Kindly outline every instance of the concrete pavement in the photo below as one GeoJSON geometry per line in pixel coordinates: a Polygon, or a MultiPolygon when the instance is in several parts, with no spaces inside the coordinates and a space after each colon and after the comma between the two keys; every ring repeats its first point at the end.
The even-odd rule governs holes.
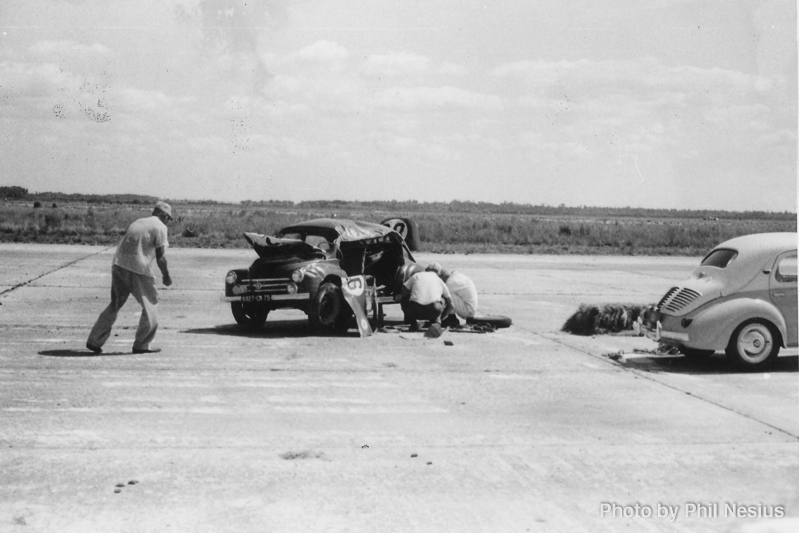
{"type": "MultiPolygon", "coordinates": [[[[421,264],[434,260],[467,273],[476,282],[484,311],[513,317],[513,327],[488,334],[447,332],[435,341],[407,332],[328,338],[311,335],[302,312],[273,312],[262,332],[241,332],[220,297],[226,271],[253,261],[251,250],[169,250],[174,286],[161,292],[160,354],[130,354],[139,309],[133,300],[125,306],[104,355],[93,356],[83,348],[88,330],[109,299],[111,249],[81,246],[0,245],[0,467],[0,531],[382,532],[641,531],[793,531],[799,524],[799,388],[796,351],[787,352],[772,373],[741,374],[718,357],[705,365],[644,353],[656,347],[650,340],[626,336],[574,337],[558,330],[580,303],[653,303],[676,280],[685,277],[699,258],[453,255],[417,254],[421,264]]],[[[389,306],[389,320],[400,318],[398,306],[389,306]]]]}

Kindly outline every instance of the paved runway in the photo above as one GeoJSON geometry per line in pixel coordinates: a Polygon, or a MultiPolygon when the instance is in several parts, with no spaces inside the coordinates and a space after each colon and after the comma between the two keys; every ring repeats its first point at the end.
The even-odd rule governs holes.
{"type": "MultiPolygon", "coordinates": [[[[104,355],[93,356],[83,348],[90,326],[109,300],[111,248],[0,244],[0,531],[51,532],[298,532],[793,531],[799,529],[799,361],[796,350],[786,352],[772,373],[740,373],[718,356],[705,365],[648,353],[656,346],[646,339],[627,336],[575,337],[558,330],[580,303],[655,303],[674,280],[684,279],[699,258],[463,255],[417,254],[421,264],[433,260],[466,273],[477,283],[483,311],[513,317],[513,327],[486,334],[447,332],[436,341],[408,331],[328,338],[311,335],[304,314],[294,311],[273,312],[262,332],[244,332],[235,326],[228,306],[219,301],[226,271],[250,264],[255,254],[247,250],[171,249],[168,254],[175,285],[161,292],[159,354],[130,354],[139,309],[132,299],[124,308],[104,355]]],[[[398,306],[390,306],[389,319],[400,319],[398,306]]]]}

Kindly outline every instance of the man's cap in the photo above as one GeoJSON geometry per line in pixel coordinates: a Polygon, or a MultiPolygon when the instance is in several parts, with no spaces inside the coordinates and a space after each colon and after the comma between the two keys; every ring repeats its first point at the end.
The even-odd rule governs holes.
{"type": "Polygon", "coordinates": [[[443,269],[441,265],[440,264],[436,262],[432,262],[426,266],[425,270],[429,272],[436,272],[434,273],[439,274],[441,273],[443,269]]]}
{"type": "Polygon", "coordinates": [[[172,213],[171,206],[165,202],[161,201],[158,201],[153,208],[159,210],[171,218],[173,218],[172,213]]]}

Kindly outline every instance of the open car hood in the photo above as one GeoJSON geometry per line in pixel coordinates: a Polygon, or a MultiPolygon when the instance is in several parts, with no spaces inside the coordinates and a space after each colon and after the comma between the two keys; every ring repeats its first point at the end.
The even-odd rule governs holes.
{"type": "Polygon", "coordinates": [[[256,252],[261,259],[281,259],[289,257],[296,257],[304,259],[318,258],[323,259],[327,257],[326,253],[321,249],[300,240],[290,239],[286,239],[254,233],[245,232],[244,237],[256,252]]]}

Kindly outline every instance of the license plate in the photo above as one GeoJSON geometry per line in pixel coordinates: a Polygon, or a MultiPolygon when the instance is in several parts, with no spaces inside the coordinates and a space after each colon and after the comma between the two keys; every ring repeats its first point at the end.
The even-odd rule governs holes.
{"type": "Polygon", "coordinates": [[[243,295],[240,300],[244,303],[265,302],[271,300],[271,296],[267,294],[260,294],[256,295],[243,295]]]}

